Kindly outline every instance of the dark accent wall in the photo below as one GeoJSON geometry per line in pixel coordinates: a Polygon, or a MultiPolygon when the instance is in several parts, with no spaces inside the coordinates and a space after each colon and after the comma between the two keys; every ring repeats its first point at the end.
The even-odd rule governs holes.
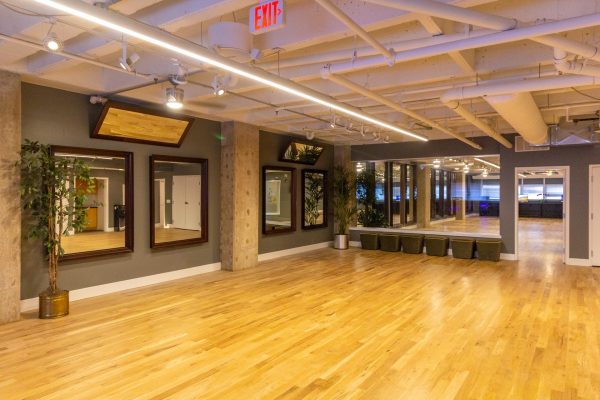
{"type": "Polygon", "coordinates": [[[260,199],[258,228],[259,232],[259,254],[282,250],[290,248],[331,241],[333,236],[333,222],[331,200],[331,195],[329,195],[328,220],[328,226],[324,228],[307,230],[302,230],[301,211],[301,170],[313,168],[327,170],[330,184],[333,176],[333,145],[324,145],[324,150],[315,166],[278,161],[292,137],[261,131],[259,147],[260,174],[261,178],[260,187],[260,199]],[[292,232],[266,235],[262,234],[262,205],[264,190],[262,179],[262,166],[268,166],[296,167],[296,231],[292,232]]]}
{"type": "MultiPolygon", "coordinates": [[[[89,96],[28,84],[22,84],[22,123],[23,137],[49,144],[130,151],[134,153],[134,197],[135,209],[134,218],[135,232],[133,253],[64,262],[59,267],[59,286],[71,290],[207,264],[219,261],[219,234],[220,190],[219,185],[220,163],[220,122],[196,119],[181,148],[128,143],[90,138],[90,128],[96,124],[102,106],[89,104],[89,96]],[[150,154],[158,154],[204,158],[208,159],[209,187],[209,242],[199,245],[157,250],[151,250],[149,244],[150,218],[149,213],[149,158],[150,154]]],[[[24,240],[22,250],[22,284],[21,299],[34,297],[47,286],[46,260],[40,243],[24,240]]]]}
{"type": "MultiPolygon", "coordinates": [[[[468,156],[499,154],[501,166],[500,183],[500,232],[503,242],[503,253],[515,253],[515,222],[514,218],[516,193],[515,180],[515,167],[570,166],[569,213],[570,224],[569,229],[570,243],[569,258],[589,258],[588,224],[589,200],[589,164],[600,164],[600,146],[596,145],[554,147],[547,151],[515,153],[514,148],[507,149],[488,137],[477,137],[472,140],[483,146],[483,150],[476,150],[455,139],[400,143],[352,146],[352,161],[388,160],[423,157],[468,156]]],[[[515,135],[510,135],[506,138],[513,141],[515,135]]]]}
{"type": "Polygon", "coordinates": [[[516,195],[515,178],[515,167],[566,166],[570,167],[569,195],[569,231],[570,241],[569,258],[589,259],[589,168],[589,164],[600,164],[600,146],[594,145],[586,145],[584,146],[570,146],[554,147],[547,151],[515,153],[513,149],[502,148],[500,154],[501,168],[500,189],[501,193],[500,212],[501,220],[500,231],[505,247],[504,252],[514,253],[515,246],[514,229],[515,231],[514,218],[515,206],[514,199],[516,195]]]}

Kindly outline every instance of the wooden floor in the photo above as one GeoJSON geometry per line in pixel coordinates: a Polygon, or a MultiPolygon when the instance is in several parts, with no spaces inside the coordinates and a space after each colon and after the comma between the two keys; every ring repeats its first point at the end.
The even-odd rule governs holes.
{"type": "Polygon", "coordinates": [[[88,231],[75,234],[75,235],[62,237],[62,245],[65,251],[65,254],[84,252],[105,249],[111,249],[125,247],[125,231],[114,232],[94,231],[88,231]]]}
{"type": "Polygon", "coordinates": [[[500,234],[499,217],[473,216],[469,216],[462,220],[451,220],[435,223],[424,229],[418,228],[421,230],[427,230],[445,232],[466,232],[487,233],[500,234]]]}
{"type": "Polygon", "coordinates": [[[197,239],[201,237],[201,230],[190,230],[174,228],[165,228],[155,227],[155,240],[157,243],[161,243],[182,240],[193,239],[197,239]]]}
{"type": "Polygon", "coordinates": [[[258,269],[232,273],[218,272],[141,289],[73,302],[70,317],[51,321],[36,320],[35,315],[25,315],[25,320],[0,327],[0,399],[316,399],[600,399],[600,268],[563,266],[558,251],[536,258],[530,253],[526,261],[495,263],[373,251],[324,249],[262,263],[258,269]]]}

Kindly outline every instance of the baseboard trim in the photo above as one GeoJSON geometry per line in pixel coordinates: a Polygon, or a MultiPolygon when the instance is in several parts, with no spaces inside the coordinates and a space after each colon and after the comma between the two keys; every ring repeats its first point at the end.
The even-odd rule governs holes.
{"type": "MultiPolygon", "coordinates": [[[[137,278],[78,289],[70,291],[69,296],[70,300],[74,301],[128,290],[166,282],[216,271],[221,270],[221,262],[215,263],[168,272],[137,278]]],[[[38,309],[38,298],[21,299],[21,312],[36,310],[38,309]]]]}
{"type": "Polygon", "coordinates": [[[278,251],[260,254],[258,256],[258,262],[266,261],[286,256],[293,255],[310,251],[324,248],[331,247],[333,242],[328,241],[327,242],[323,242],[309,245],[291,248],[278,251]]]}
{"type": "Polygon", "coordinates": [[[566,265],[575,266],[592,266],[592,263],[590,259],[570,258],[568,258],[565,263],[566,265]]]}

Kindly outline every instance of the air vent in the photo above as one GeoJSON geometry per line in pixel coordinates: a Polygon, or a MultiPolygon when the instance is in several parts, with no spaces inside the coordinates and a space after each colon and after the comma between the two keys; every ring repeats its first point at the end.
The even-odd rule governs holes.
{"type": "Polygon", "coordinates": [[[521,136],[517,136],[515,139],[515,147],[514,145],[515,152],[525,152],[542,151],[546,151],[550,149],[551,148],[547,145],[532,145],[525,141],[521,136]]]}

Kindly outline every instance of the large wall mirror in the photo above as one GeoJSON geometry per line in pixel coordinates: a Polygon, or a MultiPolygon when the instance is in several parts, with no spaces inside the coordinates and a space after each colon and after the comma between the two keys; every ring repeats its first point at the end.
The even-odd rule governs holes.
{"type": "Polygon", "coordinates": [[[302,182],[301,186],[302,194],[302,229],[309,229],[322,228],[327,226],[327,171],[312,169],[304,169],[302,172],[302,182]]]}
{"type": "Polygon", "coordinates": [[[151,247],[155,248],[207,242],[208,238],[208,185],[207,164],[207,159],[152,155],[150,159],[150,195],[151,247]]]}
{"type": "Polygon", "coordinates": [[[268,234],[288,232],[294,231],[296,227],[295,219],[296,209],[296,195],[295,191],[296,185],[295,168],[264,166],[263,171],[263,211],[262,215],[263,229],[263,234],[268,234]]]}
{"type": "Polygon", "coordinates": [[[85,201],[81,204],[68,204],[69,199],[65,199],[66,206],[81,207],[85,208],[85,225],[82,231],[67,231],[61,242],[64,250],[63,260],[133,251],[133,155],[129,152],[59,146],[52,146],[52,152],[57,157],[74,158],[84,162],[88,166],[93,183],[92,187],[76,182],[68,182],[85,192],[85,201]]]}

